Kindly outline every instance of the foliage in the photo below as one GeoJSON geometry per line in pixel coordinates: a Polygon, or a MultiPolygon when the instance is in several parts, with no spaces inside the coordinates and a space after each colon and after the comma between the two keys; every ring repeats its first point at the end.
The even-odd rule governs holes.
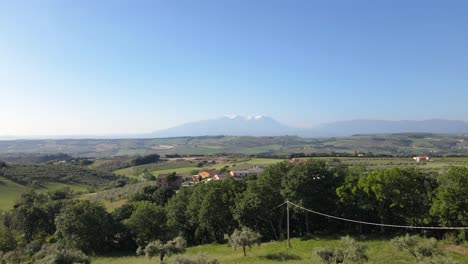
{"type": "Polygon", "coordinates": [[[103,206],[98,204],[87,201],[77,201],[74,203],[69,205],[62,209],[61,213],[57,216],[55,221],[57,230],[56,233],[59,243],[68,248],[74,248],[79,249],[86,253],[101,252],[107,250],[112,240],[112,219],[103,206]]]}
{"type": "Polygon", "coordinates": [[[145,165],[143,164],[155,163],[159,161],[160,157],[158,154],[151,154],[149,155],[143,156],[139,156],[133,159],[131,163],[133,165],[131,166],[145,165]]]}
{"type": "Polygon", "coordinates": [[[160,240],[153,241],[148,243],[144,249],[144,251],[141,247],[137,250],[137,254],[144,253],[146,257],[151,258],[158,255],[160,256],[160,262],[163,262],[165,256],[170,256],[174,254],[179,254],[183,253],[186,249],[187,244],[184,238],[179,236],[172,240],[164,243],[160,240]]]}
{"type": "Polygon", "coordinates": [[[193,257],[189,257],[177,255],[174,259],[170,261],[170,264],[220,264],[220,262],[216,259],[210,259],[206,258],[204,255],[200,255],[193,257]]]}
{"type": "Polygon", "coordinates": [[[63,247],[58,244],[44,244],[39,252],[35,256],[35,263],[42,264],[65,264],[84,263],[86,264],[91,263],[88,256],[79,250],[73,249],[68,249],[63,247]]]}
{"type": "Polygon", "coordinates": [[[246,247],[252,248],[252,245],[256,244],[260,245],[261,239],[261,235],[247,227],[242,227],[241,231],[237,229],[229,236],[230,235],[225,235],[225,239],[229,242],[228,243],[232,248],[237,249],[238,247],[242,247],[244,256],[246,256],[246,247]]]}
{"type": "MultiPolygon", "coordinates": [[[[441,224],[448,226],[468,226],[468,167],[452,167],[444,176],[440,178],[440,186],[437,191],[437,195],[431,209],[431,213],[440,219],[441,224]]],[[[468,240],[468,235],[465,233],[461,240],[468,240]]]]}
{"type": "Polygon", "coordinates": [[[340,238],[339,246],[335,248],[329,247],[324,248],[320,248],[316,251],[316,255],[320,258],[321,263],[327,264],[344,263],[359,263],[366,262],[368,259],[367,253],[366,255],[367,246],[358,242],[354,239],[348,236],[340,238]]]}
{"type": "Polygon", "coordinates": [[[417,235],[413,235],[405,234],[407,235],[392,239],[391,243],[397,250],[401,250],[405,251],[411,255],[415,258],[416,262],[420,262],[425,258],[432,257],[438,254],[437,249],[437,240],[433,238],[424,238],[417,235]]]}
{"type": "Polygon", "coordinates": [[[175,191],[171,189],[165,188],[160,188],[156,186],[152,185],[144,187],[141,191],[134,194],[130,197],[130,201],[132,202],[145,201],[149,201],[154,203],[158,205],[164,206],[168,201],[175,193],[175,191]]]}
{"type": "Polygon", "coordinates": [[[148,201],[138,202],[133,204],[135,208],[132,213],[129,219],[128,218],[125,222],[136,235],[136,243],[141,246],[146,245],[151,241],[158,239],[163,239],[167,236],[166,219],[166,214],[164,208],[148,201]]]}
{"type": "Polygon", "coordinates": [[[52,163],[30,164],[12,164],[2,168],[0,168],[0,175],[18,183],[25,185],[35,182],[42,184],[46,182],[75,183],[79,183],[92,186],[93,185],[104,185],[109,184],[118,179],[119,177],[111,173],[89,169],[81,166],[66,162],[67,163],[52,163]]]}

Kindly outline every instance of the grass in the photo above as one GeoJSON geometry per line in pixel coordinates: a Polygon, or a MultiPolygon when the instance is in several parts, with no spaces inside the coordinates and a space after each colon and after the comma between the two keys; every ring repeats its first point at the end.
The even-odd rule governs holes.
{"type": "MultiPolygon", "coordinates": [[[[22,185],[14,182],[4,177],[0,177],[0,210],[6,210],[11,209],[18,198],[20,198],[21,194],[26,190],[27,186],[22,185]]],[[[67,184],[51,182],[47,182],[42,185],[38,190],[40,192],[45,193],[50,191],[54,191],[66,187],[70,187],[73,191],[78,192],[83,192],[87,190],[86,185],[76,184],[67,184]]]]}
{"type": "MultiPolygon", "coordinates": [[[[321,247],[331,246],[335,246],[339,243],[339,238],[316,238],[308,240],[292,239],[292,248],[286,249],[286,242],[271,242],[262,244],[260,247],[255,246],[247,250],[247,257],[243,257],[241,248],[235,251],[226,245],[205,245],[188,248],[186,255],[191,256],[199,254],[203,254],[209,258],[216,258],[223,264],[245,263],[260,264],[284,262],[298,264],[320,264],[319,259],[315,256],[314,251],[321,247]]],[[[409,254],[397,250],[392,247],[389,240],[376,239],[362,241],[368,245],[369,264],[414,263],[414,259],[409,254]]],[[[137,257],[131,254],[116,256],[101,256],[93,258],[92,262],[96,264],[105,264],[109,263],[116,264],[144,264],[155,263],[155,258],[151,261],[144,257],[137,257]]],[[[451,252],[446,252],[446,254],[462,263],[468,263],[468,256],[451,252]]]]}
{"type": "Polygon", "coordinates": [[[115,171],[114,173],[132,178],[137,178],[144,170],[148,170],[151,173],[156,176],[160,174],[166,174],[172,172],[176,172],[181,175],[190,175],[190,172],[194,170],[213,169],[220,169],[226,166],[234,168],[241,169],[249,168],[255,165],[266,166],[276,163],[283,160],[276,159],[258,158],[253,158],[251,159],[243,159],[236,162],[232,161],[230,162],[220,163],[212,165],[207,165],[201,168],[196,166],[200,161],[188,161],[166,162],[151,164],[136,166],[115,171]]]}

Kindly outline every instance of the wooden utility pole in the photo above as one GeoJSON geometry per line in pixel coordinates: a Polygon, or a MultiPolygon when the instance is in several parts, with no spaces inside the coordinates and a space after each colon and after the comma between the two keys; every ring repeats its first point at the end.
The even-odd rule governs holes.
{"type": "Polygon", "coordinates": [[[286,201],[287,207],[287,248],[290,248],[291,247],[290,240],[290,227],[289,210],[289,200],[286,201]]]}

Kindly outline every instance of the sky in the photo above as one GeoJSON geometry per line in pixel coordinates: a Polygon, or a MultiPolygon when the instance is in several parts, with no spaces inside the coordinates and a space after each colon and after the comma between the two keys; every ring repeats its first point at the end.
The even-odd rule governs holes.
{"type": "Polygon", "coordinates": [[[323,123],[351,119],[418,120],[438,118],[468,121],[468,1],[434,1],[290,0],[148,0],[79,0],[0,0],[0,135],[36,135],[129,134],[150,132],[187,122],[215,118],[225,115],[267,115],[291,126],[310,127],[323,123]]]}

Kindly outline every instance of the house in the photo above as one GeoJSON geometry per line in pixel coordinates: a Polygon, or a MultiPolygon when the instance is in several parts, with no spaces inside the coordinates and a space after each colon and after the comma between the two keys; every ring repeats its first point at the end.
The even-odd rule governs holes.
{"type": "Polygon", "coordinates": [[[289,162],[292,164],[295,164],[303,162],[304,161],[299,158],[291,158],[289,162]]]}
{"type": "Polygon", "coordinates": [[[202,179],[214,177],[215,175],[220,174],[220,172],[216,170],[203,170],[205,171],[200,171],[198,174],[201,178],[202,179]]]}
{"type": "Polygon", "coordinates": [[[422,156],[417,156],[412,158],[418,162],[423,161],[430,161],[430,157],[429,156],[425,156],[426,155],[422,156]]]}
{"type": "Polygon", "coordinates": [[[212,177],[213,180],[223,180],[227,178],[227,175],[225,173],[222,173],[218,174],[212,177]]]}
{"type": "Polygon", "coordinates": [[[174,173],[169,173],[171,174],[159,174],[156,179],[156,183],[157,187],[162,188],[166,188],[170,189],[175,190],[179,189],[182,184],[183,180],[184,181],[182,177],[178,176],[174,173]]]}
{"type": "Polygon", "coordinates": [[[192,182],[200,182],[201,178],[199,175],[192,175],[192,182]]]}
{"type": "Polygon", "coordinates": [[[230,175],[231,177],[240,178],[248,176],[253,174],[257,174],[263,171],[264,169],[263,167],[259,166],[255,166],[255,167],[245,170],[234,170],[230,171],[230,175]]]}
{"type": "Polygon", "coordinates": [[[195,186],[196,184],[195,182],[187,181],[186,181],[182,183],[181,186],[182,187],[188,187],[195,186]]]}

